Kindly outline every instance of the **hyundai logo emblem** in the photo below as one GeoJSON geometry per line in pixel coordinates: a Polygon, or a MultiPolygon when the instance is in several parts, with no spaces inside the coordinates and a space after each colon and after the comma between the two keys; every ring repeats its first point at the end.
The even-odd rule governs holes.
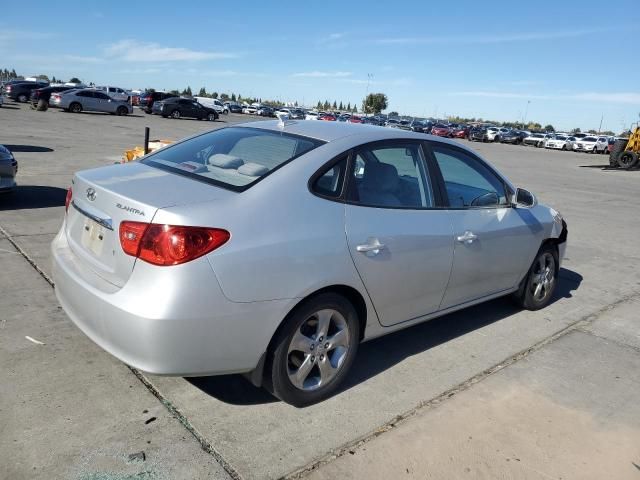
{"type": "Polygon", "coordinates": [[[96,197],[96,192],[94,188],[88,188],[86,191],[87,200],[94,201],[96,197]]]}

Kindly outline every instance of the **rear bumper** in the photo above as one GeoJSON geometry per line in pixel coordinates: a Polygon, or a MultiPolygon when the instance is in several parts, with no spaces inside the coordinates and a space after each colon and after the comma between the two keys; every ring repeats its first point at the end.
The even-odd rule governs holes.
{"type": "Polygon", "coordinates": [[[109,283],[81,264],[69,246],[63,228],[52,243],[53,273],[57,298],[70,319],[96,344],[125,363],[145,372],[162,375],[189,376],[246,372],[255,368],[271,337],[291,306],[291,300],[245,303],[235,303],[225,299],[206,256],[177,267],[155,267],[138,260],[127,283],[121,289],[109,283]]]}

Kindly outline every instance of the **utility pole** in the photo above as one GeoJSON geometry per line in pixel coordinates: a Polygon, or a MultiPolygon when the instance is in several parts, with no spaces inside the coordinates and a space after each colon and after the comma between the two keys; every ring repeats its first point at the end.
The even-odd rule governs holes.
{"type": "Polygon", "coordinates": [[[367,96],[369,92],[369,88],[372,77],[373,79],[373,74],[371,73],[367,73],[367,79],[366,92],[365,97],[367,96]]]}
{"type": "Polygon", "coordinates": [[[603,113],[602,113],[599,127],[598,132],[598,134],[600,134],[602,130],[603,117],[603,113]]]}
{"type": "Polygon", "coordinates": [[[525,108],[525,112],[523,118],[523,129],[525,128],[526,116],[527,118],[529,103],[530,105],[530,100],[527,100],[526,106],[525,108]]]}

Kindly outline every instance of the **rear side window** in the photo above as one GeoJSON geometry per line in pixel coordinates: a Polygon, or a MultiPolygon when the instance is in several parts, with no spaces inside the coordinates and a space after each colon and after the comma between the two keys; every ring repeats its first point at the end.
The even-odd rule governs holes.
{"type": "Polygon", "coordinates": [[[176,173],[191,177],[236,191],[242,191],[291,160],[312,150],[325,142],[306,137],[275,131],[244,127],[231,127],[212,131],[158,151],[146,157],[142,162],[163,169],[168,169],[176,173]]]}
{"type": "Polygon", "coordinates": [[[340,197],[342,191],[347,164],[348,155],[346,153],[334,162],[317,177],[313,184],[312,190],[319,195],[326,197],[333,198],[340,197]]]}

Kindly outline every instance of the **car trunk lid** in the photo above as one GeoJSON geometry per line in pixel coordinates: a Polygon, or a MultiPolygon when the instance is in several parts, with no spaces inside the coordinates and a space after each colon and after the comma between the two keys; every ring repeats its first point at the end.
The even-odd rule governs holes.
{"type": "Polygon", "coordinates": [[[119,233],[120,222],[127,221],[151,223],[158,209],[172,206],[212,201],[235,193],[136,162],[79,172],[74,176],[72,201],[69,206],[66,219],[66,235],[70,246],[78,260],[108,282],[120,287],[126,283],[134,267],[136,258],[124,253],[120,244],[119,233]]]}

